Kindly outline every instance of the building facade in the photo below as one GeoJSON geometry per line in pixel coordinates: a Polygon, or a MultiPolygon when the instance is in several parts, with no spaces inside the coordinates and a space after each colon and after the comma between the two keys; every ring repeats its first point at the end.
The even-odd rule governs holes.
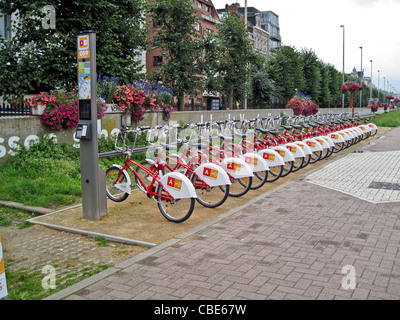
{"type": "Polygon", "coordinates": [[[272,52],[277,49],[281,47],[281,39],[279,23],[279,16],[273,12],[271,11],[263,11],[261,14],[261,28],[269,33],[269,51],[272,52]]]}
{"type": "MultiPolygon", "coordinates": [[[[220,21],[219,16],[211,0],[193,0],[193,6],[196,10],[195,16],[197,17],[197,21],[194,27],[199,40],[200,39],[210,33],[216,33],[216,26],[220,21]]],[[[205,92],[195,97],[185,97],[185,109],[190,110],[219,110],[221,103],[219,94],[213,95],[207,92],[205,92]]],[[[149,42],[154,44],[151,44],[146,54],[146,72],[148,75],[154,73],[157,67],[158,66],[163,63],[163,58],[161,55],[161,49],[157,47],[157,42],[151,41],[149,42]]],[[[150,38],[155,38],[155,32],[159,26],[156,21],[152,21],[148,17],[148,24],[150,31],[150,38]]],[[[154,80],[160,80],[159,78],[154,80]]]]}

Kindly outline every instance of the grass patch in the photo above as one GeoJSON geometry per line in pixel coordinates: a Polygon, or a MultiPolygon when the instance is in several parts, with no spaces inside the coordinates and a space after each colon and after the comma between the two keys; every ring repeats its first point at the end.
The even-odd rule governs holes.
{"type": "MultiPolygon", "coordinates": [[[[66,144],[60,144],[56,142],[51,138],[45,136],[36,143],[31,145],[29,149],[21,145],[15,155],[5,164],[1,166],[0,175],[0,199],[4,201],[11,201],[28,205],[54,209],[73,204],[81,201],[81,186],[80,155],[79,150],[72,147],[66,144]]],[[[100,159],[99,166],[105,170],[112,166],[114,163],[123,165],[124,161],[124,157],[100,159]]],[[[99,152],[109,151],[114,149],[114,138],[102,138],[99,139],[99,152]]],[[[143,133],[138,139],[136,146],[138,147],[146,145],[146,137],[143,133]]],[[[144,160],[145,154],[135,154],[132,158],[139,163],[144,160]]],[[[131,145],[134,137],[129,135],[128,140],[128,145],[131,145]]]]}
{"type": "Polygon", "coordinates": [[[109,268],[109,265],[101,265],[97,266],[90,266],[83,268],[81,277],[77,277],[77,274],[73,273],[68,274],[65,278],[58,278],[56,273],[56,289],[44,289],[42,285],[42,281],[46,274],[44,274],[40,271],[33,271],[29,272],[25,270],[13,271],[6,271],[6,277],[8,289],[8,295],[11,300],[40,300],[55,293],[96,274],[109,268]]]}
{"type": "Polygon", "coordinates": [[[390,112],[381,114],[377,114],[375,117],[375,123],[377,126],[388,127],[399,127],[400,125],[400,110],[395,110],[390,112]]]}
{"type": "Polygon", "coordinates": [[[7,227],[13,225],[20,229],[26,228],[31,226],[34,225],[26,221],[26,220],[30,219],[35,216],[27,212],[16,209],[0,206],[0,226],[5,227],[7,227]]]}

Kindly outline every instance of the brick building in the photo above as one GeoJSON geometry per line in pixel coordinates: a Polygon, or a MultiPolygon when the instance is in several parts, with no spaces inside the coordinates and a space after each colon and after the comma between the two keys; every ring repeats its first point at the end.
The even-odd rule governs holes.
{"type": "MultiPolygon", "coordinates": [[[[197,10],[195,14],[198,17],[197,22],[194,27],[200,39],[204,36],[211,32],[216,33],[216,26],[220,21],[219,16],[211,0],[193,0],[193,7],[197,10]]],[[[202,94],[195,97],[185,97],[185,109],[190,110],[218,110],[221,104],[220,95],[212,95],[204,91],[202,94]]],[[[151,74],[159,64],[163,63],[160,49],[156,47],[149,47],[149,50],[146,54],[146,73],[151,74]]],[[[157,28],[158,28],[157,21],[151,21],[148,18],[148,24],[151,31],[150,33],[150,37],[154,36],[154,32],[151,32],[157,28]]]]}

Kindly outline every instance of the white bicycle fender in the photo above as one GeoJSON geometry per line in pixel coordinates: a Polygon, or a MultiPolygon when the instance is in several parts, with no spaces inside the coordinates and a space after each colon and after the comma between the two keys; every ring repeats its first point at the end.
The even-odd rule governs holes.
{"type": "Polygon", "coordinates": [[[223,185],[230,185],[231,183],[228,174],[219,166],[215,164],[210,163],[206,163],[201,165],[193,172],[196,174],[206,183],[211,187],[223,185]]]}
{"type": "Polygon", "coordinates": [[[370,129],[371,130],[378,130],[378,127],[373,123],[368,123],[367,125],[370,129]]]}
{"type": "Polygon", "coordinates": [[[323,149],[321,145],[318,141],[313,138],[309,138],[304,140],[303,141],[310,147],[311,151],[322,151],[323,149]]]}
{"type": "Polygon", "coordinates": [[[186,176],[178,172],[171,172],[161,177],[161,183],[169,193],[174,199],[193,198],[197,198],[196,192],[194,186],[186,176]]]}
{"type": "MultiPolygon", "coordinates": [[[[127,174],[127,181],[123,183],[116,183],[114,186],[118,189],[126,193],[131,194],[131,182],[129,174],[127,174]]],[[[122,168],[122,166],[115,164],[113,164],[113,167],[117,167],[120,171],[122,168]]]]}
{"type": "Polygon", "coordinates": [[[274,166],[280,165],[284,165],[285,163],[283,159],[279,153],[271,149],[265,149],[257,152],[267,163],[269,167],[274,166]]]}
{"type": "Polygon", "coordinates": [[[305,155],[309,155],[313,153],[312,152],[310,148],[305,142],[301,141],[295,141],[294,144],[300,146],[300,147],[304,153],[305,155]]]}
{"type": "Polygon", "coordinates": [[[245,154],[240,156],[240,159],[244,161],[251,167],[253,173],[254,172],[266,171],[270,169],[269,168],[267,163],[260,155],[253,153],[247,153],[245,154]]]}
{"type": "Polygon", "coordinates": [[[341,135],[337,132],[333,132],[335,133],[330,133],[329,136],[335,144],[336,143],[344,143],[345,141],[342,135],[341,135]]]}
{"type": "Polygon", "coordinates": [[[221,162],[220,166],[230,175],[234,178],[252,177],[253,173],[251,168],[247,163],[242,160],[238,158],[226,158],[221,162]]]}
{"type": "Polygon", "coordinates": [[[329,145],[328,143],[323,137],[320,136],[313,138],[320,143],[323,149],[329,149],[329,145]]]}
{"type": "Polygon", "coordinates": [[[285,162],[294,161],[294,154],[284,146],[275,146],[277,147],[272,147],[273,150],[277,152],[278,152],[285,162]]]}

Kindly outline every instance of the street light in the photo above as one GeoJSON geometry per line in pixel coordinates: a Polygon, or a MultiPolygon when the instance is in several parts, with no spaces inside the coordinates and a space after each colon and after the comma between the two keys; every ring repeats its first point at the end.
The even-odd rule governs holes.
{"type": "MultiPolygon", "coordinates": [[[[363,85],[363,69],[362,64],[363,58],[362,60],[363,56],[363,47],[359,47],[361,50],[361,85],[363,85]]],[[[362,89],[360,92],[360,109],[362,106],[362,89]]]]}
{"type": "Polygon", "coordinates": [[[373,60],[370,60],[371,64],[371,79],[370,94],[370,101],[372,101],[372,81],[373,71],[372,73],[373,60]]]}
{"type": "Polygon", "coordinates": [[[385,86],[386,80],[385,82],[386,78],[387,77],[383,77],[383,92],[385,95],[385,86]]]}
{"type": "MultiPolygon", "coordinates": [[[[343,28],[343,63],[342,70],[343,76],[343,80],[342,84],[344,84],[345,80],[345,72],[344,70],[345,66],[344,68],[345,60],[345,27],[346,26],[342,25],[339,27],[343,28]]],[[[342,92],[342,108],[344,108],[344,95],[342,92]]]]}
{"type": "Polygon", "coordinates": [[[380,100],[380,70],[378,70],[378,104],[380,100]]]}

